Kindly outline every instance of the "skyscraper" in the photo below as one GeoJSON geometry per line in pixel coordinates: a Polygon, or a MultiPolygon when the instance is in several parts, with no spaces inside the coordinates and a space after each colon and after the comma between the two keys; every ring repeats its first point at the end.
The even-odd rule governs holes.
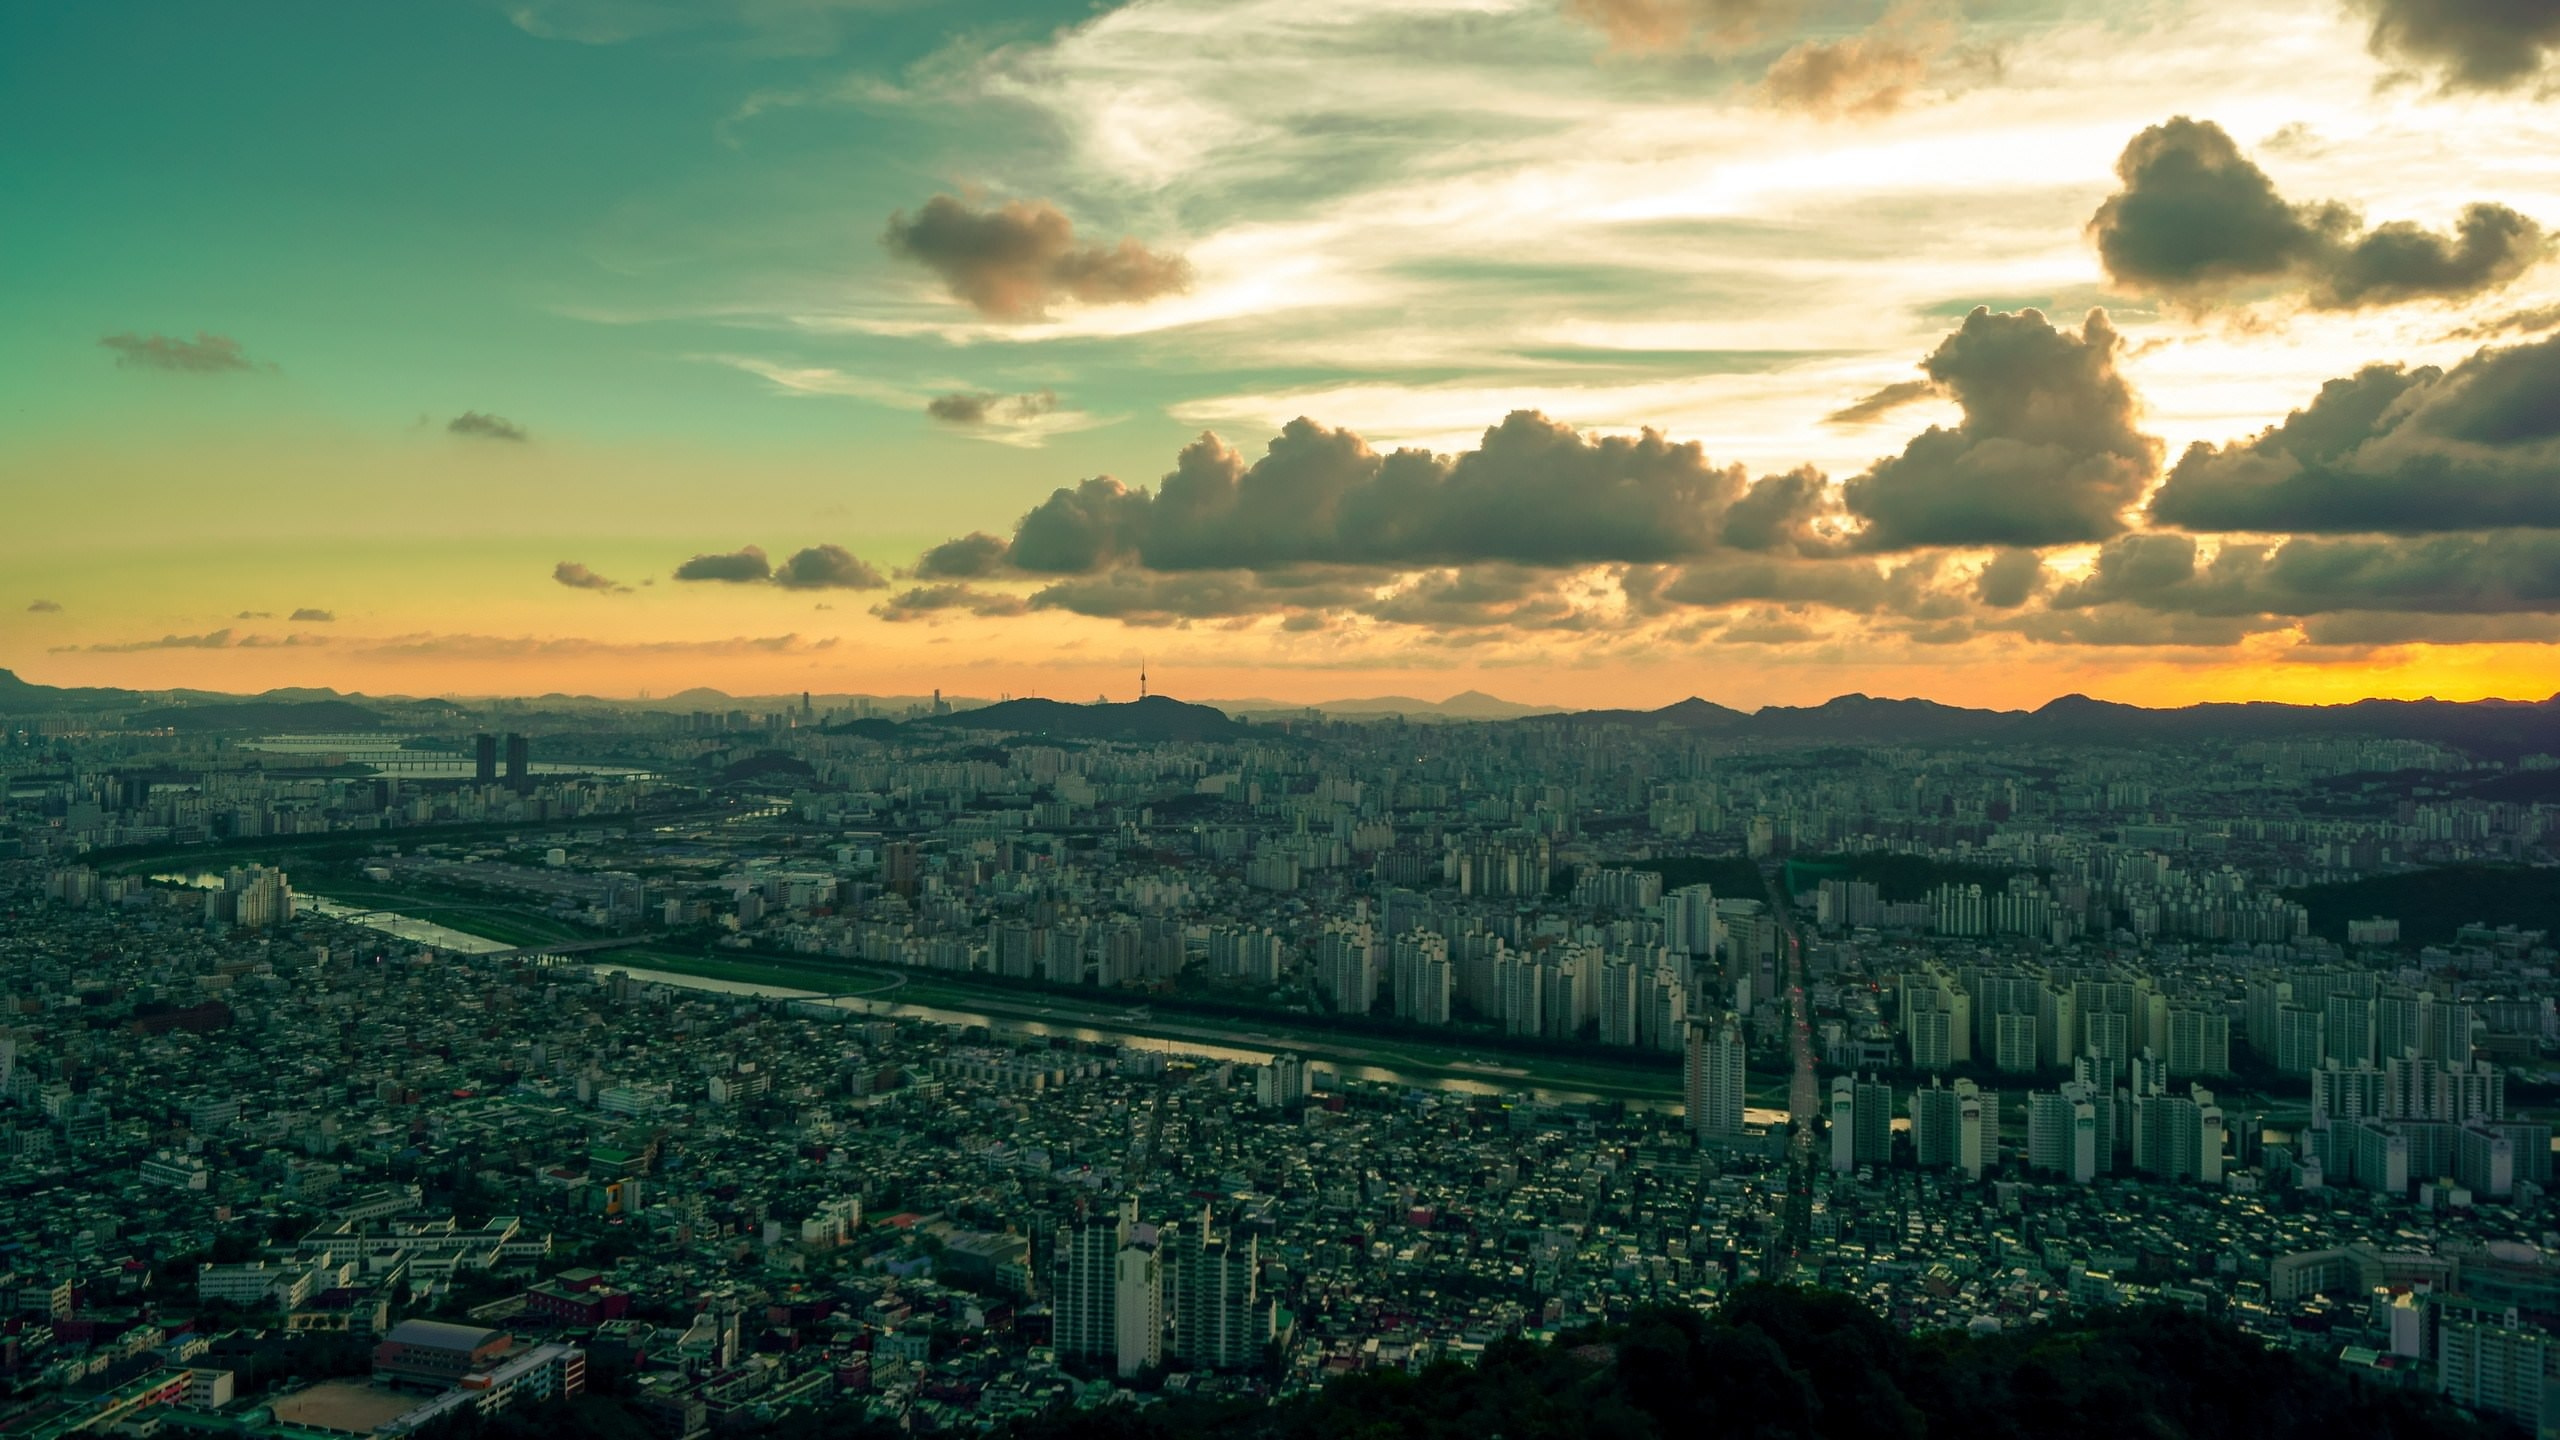
{"type": "Polygon", "coordinates": [[[1123,1243],[1114,1260],[1113,1331],[1116,1374],[1127,1378],[1161,1363],[1163,1356],[1163,1279],[1161,1254],[1153,1248],[1123,1243]]]}
{"type": "Polygon", "coordinates": [[[1118,1347],[1117,1308],[1117,1259],[1132,1229],[1135,1203],[1132,1199],[1108,1219],[1089,1219],[1059,1229],[1053,1260],[1053,1345],[1061,1360],[1098,1360],[1116,1357],[1118,1347]]]}
{"type": "Polygon", "coordinates": [[[1684,1096],[1689,1129],[1700,1139],[1730,1139],[1743,1134],[1745,1100],[1745,1046],[1734,1019],[1728,1016],[1712,1025],[1704,1020],[1691,1020],[1687,1027],[1684,1074],[1684,1096]]]}
{"type": "Polygon", "coordinates": [[[1260,1366],[1273,1333],[1273,1311],[1258,1296],[1258,1240],[1214,1232],[1209,1211],[1204,1205],[1196,1224],[1179,1234],[1171,1245],[1170,1268],[1174,1324],[1173,1355],[1199,1369],[1244,1370],[1260,1366]]]}
{"type": "Polygon", "coordinates": [[[478,784],[485,785],[494,783],[498,777],[498,739],[495,735],[483,733],[474,736],[475,763],[475,779],[478,784]]]}
{"type": "Polygon", "coordinates": [[[532,787],[530,767],[530,745],[528,737],[515,733],[506,735],[506,782],[509,788],[519,795],[528,794],[532,787]]]}

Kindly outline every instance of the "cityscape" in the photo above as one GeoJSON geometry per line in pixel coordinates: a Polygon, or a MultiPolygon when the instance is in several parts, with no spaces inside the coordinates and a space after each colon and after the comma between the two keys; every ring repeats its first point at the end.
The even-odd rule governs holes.
{"type": "Polygon", "coordinates": [[[2182,1306],[2317,1363],[2531,1424],[2560,1315],[2560,1242],[2551,1224],[2560,704],[2158,712],[2084,702],[2023,715],[1854,697],[1757,722],[1706,704],[1483,721],[1229,713],[1165,698],[1096,706],[794,695],[706,710],[628,703],[451,705],[86,695],[21,684],[8,690],[3,1153],[15,1319],[0,1354],[30,1405],[10,1432],[53,1437],[167,1407],[166,1424],[244,1434],[412,1433],[479,1409],[599,1388],[677,1440],[800,1409],[962,1432],[1135,1397],[1272,1401],[1363,1371],[1408,1370],[1773,1282],[1850,1294],[1903,1330],[1999,1331],[2101,1307],[2182,1306]]]}
{"type": "Polygon", "coordinates": [[[0,1440],[2560,1440],[2560,0],[90,0],[0,6],[0,1440]]]}

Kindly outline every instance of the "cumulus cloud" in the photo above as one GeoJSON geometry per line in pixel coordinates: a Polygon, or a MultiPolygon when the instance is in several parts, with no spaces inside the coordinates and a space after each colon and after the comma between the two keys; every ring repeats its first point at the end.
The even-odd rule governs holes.
{"type": "Polygon", "coordinates": [[[328,623],[334,622],[337,618],[333,611],[311,607],[303,607],[293,611],[288,618],[292,621],[299,622],[328,623]]]}
{"type": "Polygon", "coordinates": [[[30,602],[25,609],[29,612],[42,614],[61,613],[64,607],[53,600],[40,598],[30,602]]]}
{"type": "Polygon", "coordinates": [[[1973,595],[1982,605],[1997,609],[2014,609],[2023,605],[2044,587],[2046,575],[2041,555],[2033,549],[2010,549],[1998,552],[1976,572],[1973,595]]]}
{"type": "Polygon", "coordinates": [[[928,549],[920,558],[914,570],[914,577],[925,580],[962,580],[984,578],[1006,570],[1009,545],[1004,539],[981,531],[947,541],[928,549]]]}
{"type": "Polygon", "coordinates": [[[1825,425],[1843,427],[1871,424],[1900,409],[1936,397],[1942,393],[1935,381],[1916,380],[1887,384],[1850,405],[1823,417],[1825,425]]]}
{"type": "MultiPolygon", "coordinates": [[[[1526,410],[1487,430],[1479,447],[1449,457],[1411,449],[1380,455],[1352,432],[1294,420],[1251,462],[1211,434],[1186,447],[1153,491],[1101,476],[1058,490],[1019,520],[1004,559],[1021,572],[1088,575],[1130,561],[1158,571],[1279,568],[1324,564],[1417,567],[1493,562],[1545,565],[1678,559],[1707,552],[1721,544],[1726,510],[1747,491],[1743,471],[1712,465],[1696,443],[1675,443],[1649,430],[1635,437],[1590,435],[1526,410]]],[[[993,555],[980,546],[966,563],[992,565],[993,555]]]]}
{"type": "Polygon", "coordinates": [[[1754,551],[1792,550],[1810,555],[1836,548],[1840,538],[1836,523],[1837,501],[1824,476],[1809,466],[1792,472],[1762,477],[1725,511],[1721,537],[1724,544],[1736,549],[1754,551]]]}
{"type": "Polygon", "coordinates": [[[118,367],[195,374],[215,374],[252,371],[263,367],[247,358],[239,342],[229,337],[199,331],[192,340],[157,334],[121,333],[104,337],[98,343],[116,353],[118,367]]]}
{"type": "Polygon", "coordinates": [[[887,581],[877,569],[835,544],[822,544],[797,551],[771,573],[774,583],[791,589],[878,589],[886,587],[887,581]]]}
{"type": "Polygon", "coordinates": [[[2355,0],[2374,19],[2369,43],[2376,56],[2407,63],[2437,74],[2448,89],[2503,90],[2533,83],[2560,54],[2560,9],[2542,0],[2355,0]]]}
{"type": "Polygon", "coordinates": [[[882,240],[893,256],[920,264],[940,277],[951,295],[991,319],[1016,322],[1041,320],[1060,299],[1088,305],[1140,302],[1187,291],[1193,279],[1189,262],[1178,255],[1160,254],[1125,236],[1116,246],[1078,245],[1072,222],[1049,202],[1016,200],[993,209],[979,209],[951,195],[935,195],[912,218],[903,211],[893,214],[882,240]]]}
{"type": "Polygon", "coordinates": [[[2190,447],[2152,499],[2154,523],[2190,530],[2274,533],[2414,533],[2511,527],[2560,527],[2560,377],[2560,337],[2518,347],[2484,349],[2448,370],[2378,365],[2324,385],[2311,404],[2249,441],[2190,447]]]}
{"type": "Polygon", "coordinates": [[[556,564],[552,576],[555,582],[570,588],[611,593],[627,593],[630,587],[595,572],[582,563],[563,560],[556,564]]]}
{"type": "Polygon", "coordinates": [[[2181,116],[2145,130],[2127,145],[2116,166],[2123,188],[2103,202],[2088,226],[2110,279],[2120,287],[2200,306],[2225,301],[2255,288],[2292,290],[2316,308],[2351,309],[2425,299],[2456,299],[2504,286],[2549,253],[2551,240],[2538,223],[2500,204],[2471,204],[2448,235],[2402,220],[2367,229],[2352,208],[2332,202],[2293,204],[2218,125],[2181,116]]]}
{"type": "Polygon", "coordinates": [[[450,420],[445,427],[448,433],[459,436],[515,443],[527,443],[531,437],[523,427],[501,416],[475,411],[468,411],[450,420]]]}
{"type": "Polygon", "coordinates": [[[764,550],[751,544],[735,552],[698,554],[678,565],[673,572],[673,578],[679,581],[702,581],[732,583],[762,583],[772,579],[772,568],[764,550]]]}
{"type": "Polygon", "coordinates": [[[1044,389],[1036,392],[1013,394],[990,392],[955,392],[934,397],[925,405],[929,418],[956,428],[973,428],[993,424],[1028,422],[1057,411],[1060,402],[1054,390],[1044,389]]]}
{"type": "Polygon", "coordinates": [[[962,583],[917,586],[901,592],[871,609],[873,614],[890,622],[903,622],[932,619],[951,614],[965,614],[981,617],[1010,617],[1025,613],[1030,606],[1023,597],[979,589],[962,583]]]}
{"type": "Polygon", "coordinates": [[[2138,499],[2159,465],[2160,442],[2136,429],[2136,400],[2114,364],[2121,341],[2102,311],[2091,311],[2077,334],[2056,329],[2036,310],[1999,315],[1978,307],[1923,365],[1961,404],[1964,419],[1955,429],[1934,426],[1843,488],[1847,508],[1866,522],[1860,544],[1881,550],[1937,545],[2046,546],[2105,538],[2122,530],[2121,511],[2138,499]]]}

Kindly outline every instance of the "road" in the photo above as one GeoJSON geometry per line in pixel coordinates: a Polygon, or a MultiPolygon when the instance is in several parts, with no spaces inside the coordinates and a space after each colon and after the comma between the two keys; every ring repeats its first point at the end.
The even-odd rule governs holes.
{"type": "Polygon", "coordinates": [[[1810,1148],[1814,1123],[1820,1118],[1822,1101],[1811,1035],[1809,1006],[1804,987],[1802,943],[1795,924],[1793,913],[1777,881],[1775,869],[1762,870],[1768,900],[1776,919],[1786,975],[1785,984],[1789,1007],[1789,1042],[1793,1065],[1789,1088],[1788,1112],[1795,1128],[1794,1143],[1800,1154],[1810,1148]]]}

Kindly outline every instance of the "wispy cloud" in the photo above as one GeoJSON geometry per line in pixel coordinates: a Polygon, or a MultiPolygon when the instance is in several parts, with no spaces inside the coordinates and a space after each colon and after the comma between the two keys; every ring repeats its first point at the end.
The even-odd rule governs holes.
{"type": "Polygon", "coordinates": [[[475,411],[467,411],[448,421],[445,427],[448,433],[463,437],[514,443],[528,443],[531,437],[523,427],[501,416],[475,411]]]}
{"type": "Polygon", "coordinates": [[[156,370],[168,372],[205,375],[248,372],[275,367],[250,360],[237,340],[201,331],[191,340],[153,333],[124,332],[103,337],[98,343],[116,354],[119,368],[156,370]]]}

